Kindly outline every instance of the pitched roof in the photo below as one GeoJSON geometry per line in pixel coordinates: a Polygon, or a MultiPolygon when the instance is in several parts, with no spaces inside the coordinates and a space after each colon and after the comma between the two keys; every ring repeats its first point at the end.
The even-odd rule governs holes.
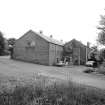
{"type": "Polygon", "coordinates": [[[44,35],[41,33],[42,34],[32,31],[34,30],[29,30],[32,32],[38,35],[42,38],[46,40],[47,42],[51,43],[62,46],[64,45],[63,42],[57,40],[44,35]]]}
{"type": "Polygon", "coordinates": [[[80,47],[81,46],[82,47],[86,47],[86,45],[85,45],[81,42],[75,39],[72,39],[72,40],[66,43],[65,44],[65,45],[70,44],[72,44],[72,42],[75,46],[80,47]]]}

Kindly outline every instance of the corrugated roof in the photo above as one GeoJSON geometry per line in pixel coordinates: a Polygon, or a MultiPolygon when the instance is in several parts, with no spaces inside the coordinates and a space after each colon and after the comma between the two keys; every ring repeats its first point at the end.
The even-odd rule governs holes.
{"type": "Polygon", "coordinates": [[[44,35],[41,33],[42,34],[32,31],[34,30],[29,30],[43,38],[44,39],[48,42],[51,43],[62,46],[64,45],[63,42],[57,40],[44,35]]]}

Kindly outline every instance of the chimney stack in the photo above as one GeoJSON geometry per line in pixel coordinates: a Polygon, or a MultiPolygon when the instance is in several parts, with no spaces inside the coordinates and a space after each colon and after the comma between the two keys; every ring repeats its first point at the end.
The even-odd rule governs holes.
{"type": "Polygon", "coordinates": [[[63,40],[60,41],[63,42],[63,40]]]}
{"type": "Polygon", "coordinates": [[[53,38],[53,35],[50,35],[50,38],[53,38]]]}
{"type": "Polygon", "coordinates": [[[87,43],[87,47],[89,48],[90,47],[90,43],[88,41],[87,43]]]}
{"type": "Polygon", "coordinates": [[[43,34],[43,32],[44,31],[40,30],[40,34],[43,34]]]}

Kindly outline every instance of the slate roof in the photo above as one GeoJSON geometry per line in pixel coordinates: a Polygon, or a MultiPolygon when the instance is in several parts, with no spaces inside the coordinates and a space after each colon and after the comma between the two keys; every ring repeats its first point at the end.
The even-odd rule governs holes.
{"type": "Polygon", "coordinates": [[[41,33],[42,34],[32,31],[34,30],[29,30],[32,32],[38,35],[44,39],[48,42],[51,43],[62,46],[64,45],[63,42],[57,40],[44,35],[41,33]]]}

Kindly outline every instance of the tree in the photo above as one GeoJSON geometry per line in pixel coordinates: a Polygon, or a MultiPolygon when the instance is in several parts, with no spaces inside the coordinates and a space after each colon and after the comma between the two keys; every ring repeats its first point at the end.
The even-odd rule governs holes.
{"type": "Polygon", "coordinates": [[[103,59],[105,59],[105,48],[104,48],[100,50],[100,57],[103,59]]]}
{"type": "Polygon", "coordinates": [[[0,55],[3,55],[5,48],[5,40],[3,36],[2,32],[0,32],[0,55]]]}
{"type": "Polygon", "coordinates": [[[92,46],[91,49],[92,49],[89,55],[90,55],[90,60],[96,61],[97,52],[98,52],[97,46],[92,46]]]}
{"type": "Polygon", "coordinates": [[[13,46],[15,44],[16,40],[15,38],[9,38],[8,41],[8,45],[12,45],[13,46]]]}
{"type": "Polygon", "coordinates": [[[98,35],[98,40],[97,40],[100,44],[105,45],[105,15],[101,15],[101,17],[100,15],[101,19],[99,23],[99,26],[97,27],[100,31],[98,35]]]}

